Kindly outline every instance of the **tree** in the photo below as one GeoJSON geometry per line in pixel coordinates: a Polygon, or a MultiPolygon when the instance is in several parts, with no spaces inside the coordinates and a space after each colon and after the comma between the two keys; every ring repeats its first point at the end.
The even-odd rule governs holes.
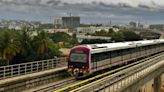
{"type": "Polygon", "coordinates": [[[50,23],[45,23],[47,24],[40,24],[39,28],[42,29],[52,29],[56,26],[55,25],[50,23]]]}
{"type": "Polygon", "coordinates": [[[104,30],[100,30],[102,31],[96,31],[96,32],[91,35],[93,36],[108,36],[108,33],[104,30]]]}
{"type": "Polygon", "coordinates": [[[53,39],[54,43],[63,43],[63,46],[67,48],[69,48],[77,44],[78,44],[78,42],[75,34],[74,33],[71,37],[69,34],[62,32],[57,32],[53,34],[51,34],[51,38],[53,39]]]}
{"type": "Polygon", "coordinates": [[[24,29],[18,32],[16,36],[16,38],[19,42],[20,44],[19,43],[20,50],[20,54],[25,56],[29,54],[33,49],[32,48],[32,40],[28,32],[28,29],[24,28],[24,29]]]}
{"type": "Polygon", "coordinates": [[[55,43],[62,42],[70,42],[71,38],[72,37],[68,34],[63,32],[57,32],[53,34],[52,35],[51,37],[55,43]]]}
{"type": "Polygon", "coordinates": [[[20,51],[15,58],[14,58],[16,63],[24,61],[24,62],[29,61],[35,60],[34,59],[34,50],[32,44],[32,40],[29,34],[29,29],[27,28],[23,28],[23,29],[17,32],[16,35],[15,39],[20,43],[16,45],[19,46],[20,50],[20,51]]]}
{"type": "Polygon", "coordinates": [[[114,31],[111,27],[108,31],[107,35],[110,36],[114,33],[114,31]]]}
{"type": "Polygon", "coordinates": [[[14,37],[14,33],[10,32],[12,31],[8,29],[5,29],[5,31],[1,32],[0,39],[0,55],[2,59],[7,60],[7,65],[9,65],[10,61],[11,60],[12,60],[15,55],[16,57],[17,52],[18,54],[20,50],[17,44],[19,44],[19,43],[14,37]]]}
{"type": "Polygon", "coordinates": [[[48,54],[49,48],[53,45],[55,44],[53,42],[44,31],[40,31],[42,32],[39,32],[37,36],[35,36],[33,42],[37,56],[38,59],[45,59],[48,54]]]}
{"type": "Polygon", "coordinates": [[[77,45],[78,43],[78,41],[76,37],[76,34],[73,34],[71,40],[70,44],[71,43],[73,45],[77,45]]]}
{"type": "Polygon", "coordinates": [[[106,40],[100,39],[89,39],[91,40],[87,39],[85,39],[80,43],[83,44],[90,44],[103,43],[110,43],[106,40]]]}
{"type": "Polygon", "coordinates": [[[59,56],[60,54],[60,53],[58,45],[55,44],[52,39],[50,39],[48,35],[43,31],[38,31],[38,35],[33,37],[31,37],[29,33],[30,33],[28,28],[23,28],[22,30],[16,31],[11,30],[7,29],[4,30],[0,32],[0,56],[1,60],[6,61],[7,65],[9,65],[11,61],[12,65],[13,64],[25,62],[36,60],[45,59],[54,58],[54,56],[59,56]]]}
{"type": "Polygon", "coordinates": [[[141,36],[135,33],[136,32],[128,31],[123,31],[124,39],[126,41],[135,41],[142,40],[141,36]]]}
{"type": "Polygon", "coordinates": [[[111,37],[113,41],[118,42],[124,41],[124,36],[122,32],[120,31],[116,32],[113,32],[111,37]]]}
{"type": "Polygon", "coordinates": [[[61,54],[60,50],[59,52],[59,47],[57,45],[53,44],[54,45],[51,45],[47,48],[49,48],[48,55],[47,57],[49,58],[53,58],[55,56],[60,56],[61,54]]]}

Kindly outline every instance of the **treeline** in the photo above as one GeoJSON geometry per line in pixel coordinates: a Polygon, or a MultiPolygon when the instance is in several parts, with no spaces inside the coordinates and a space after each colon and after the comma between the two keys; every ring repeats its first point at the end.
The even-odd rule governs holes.
{"type": "MultiPolygon", "coordinates": [[[[109,42],[115,42],[130,41],[136,41],[144,39],[139,35],[132,31],[124,30],[116,31],[116,32],[111,29],[109,29],[109,31],[102,30],[100,31],[96,31],[96,32],[92,34],[88,34],[86,35],[98,36],[111,37],[111,41],[109,42]]],[[[93,43],[108,43],[109,41],[97,39],[95,40],[84,40],[83,39],[82,44],[93,43]]]]}
{"type": "Polygon", "coordinates": [[[23,30],[17,31],[8,29],[4,29],[4,30],[0,32],[0,58],[1,62],[5,62],[7,65],[12,64],[28,62],[36,60],[40,60],[54,58],[54,56],[60,56],[61,52],[59,51],[60,47],[61,47],[59,43],[62,43],[67,46],[73,46],[76,42],[77,41],[65,33],[60,32],[52,34],[48,34],[43,31],[37,31],[37,35],[33,35],[31,31],[27,28],[21,29],[23,30]],[[75,40],[75,42],[70,42],[73,41],[74,41],[75,40]]]}
{"type": "Polygon", "coordinates": [[[66,33],[62,32],[57,32],[53,34],[49,34],[50,38],[52,39],[54,43],[58,43],[60,48],[69,48],[73,47],[73,46],[78,44],[78,42],[76,38],[76,34],[73,34],[72,36],[66,33]]]}
{"type": "MultiPolygon", "coordinates": [[[[8,64],[12,64],[28,62],[36,60],[40,60],[54,58],[54,56],[61,56],[61,52],[58,50],[61,48],[70,48],[74,46],[79,44],[74,33],[72,36],[66,33],[62,32],[58,32],[51,34],[46,33],[40,29],[37,29],[33,30],[26,28],[21,29],[23,30],[11,30],[6,28],[0,31],[0,58],[1,62],[5,62],[8,66],[8,64]],[[37,35],[34,35],[35,32],[37,32],[37,35]]],[[[140,40],[143,38],[139,35],[131,31],[121,31],[115,32],[111,29],[107,32],[103,30],[99,31],[96,32],[92,34],[89,34],[87,35],[100,36],[112,37],[111,41],[95,39],[96,40],[83,40],[83,42],[81,43],[80,44],[86,44],[103,43],[115,42],[126,41],[133,41],[140,40]]]]}

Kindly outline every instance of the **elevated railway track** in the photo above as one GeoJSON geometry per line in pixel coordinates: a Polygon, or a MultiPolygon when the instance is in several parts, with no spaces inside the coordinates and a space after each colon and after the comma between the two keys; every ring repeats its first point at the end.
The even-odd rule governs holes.
{"type": "MultiPolygon", "coordinates": [[[[122,67],[118,68],[114,70],[109,71],[91,78],[84,80],[82,80],[73,84],[66,86],[62,88],[57,89],[59,90],[54,90],[54,92],[91,92],[96,91],[94,92],[100,91],[109,86],[110,86],[110,89],[107,89],[109,90],[105,92],[118,92],[118,91],[122,86],[136,78],[139,77],[139,74],[136,74],[136,75],[132,77],[128,77],[134,74],[137,72],[141,71],[148,68],[149,67],[155,64],[164,59],[164,52],[151,56],[143,59],[142,59],[138,61],[122,67]],[[119,82],[121,79],[126,78],[127,76],[128,78],[126,80],[119,82]],[[118,84],[115,84],[116,83],[118,84]]],[[[142,74],[144,73],[143,71],[142,74]]]]}

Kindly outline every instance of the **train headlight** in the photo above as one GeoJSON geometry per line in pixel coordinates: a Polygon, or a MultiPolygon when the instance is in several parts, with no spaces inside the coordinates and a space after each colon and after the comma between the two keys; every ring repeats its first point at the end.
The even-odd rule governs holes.
{"type": "Polygon", "coordinates": [[[80,69],[80,73],[84,72],[82,71],[84,70],[80,69]]]}
{"type": "Polygon", "coordinates": [[[74,72],[79,72],[79,69],[77,67],[75,70],[74,68],[74,72]]]}
{"type": "Polygon", "coordinates": [[[69,65],[70,68],[73,68],[73,65],[69,65]]]}
{"type": "Polygon", "coordinates": [[[84,66],[81,68],[86,69],[88,68],[84,66]]]}
{"type": "Polygon", "coordinates": [[[83,71],[84,75],[86,72],[87,71],[83,71]]]}

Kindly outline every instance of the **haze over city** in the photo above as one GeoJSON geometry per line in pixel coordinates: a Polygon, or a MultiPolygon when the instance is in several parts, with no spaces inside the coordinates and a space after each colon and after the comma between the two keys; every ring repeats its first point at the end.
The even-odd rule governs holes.
{"type": "Polygon", "coordinates": [[[157,24],[164,23],[163,17],[164,15],[164,1],[160,0],[0,0],[0,10],[1,16],[0,14],[0,19],[7,19],[12,20],[12,19],[16,20],[18,19],[32,21],[53,22],[54,19],[63,16],[69,16],[69,12],[70,14],[71,12],[72,16],[77,16],[81,17],[81,22],[84,23],[107,23],[112,20],[112,23],[119,24],[126,24],[130,21],[139,21],[146,24],[152,24],[156,23],[157,24]]]}

